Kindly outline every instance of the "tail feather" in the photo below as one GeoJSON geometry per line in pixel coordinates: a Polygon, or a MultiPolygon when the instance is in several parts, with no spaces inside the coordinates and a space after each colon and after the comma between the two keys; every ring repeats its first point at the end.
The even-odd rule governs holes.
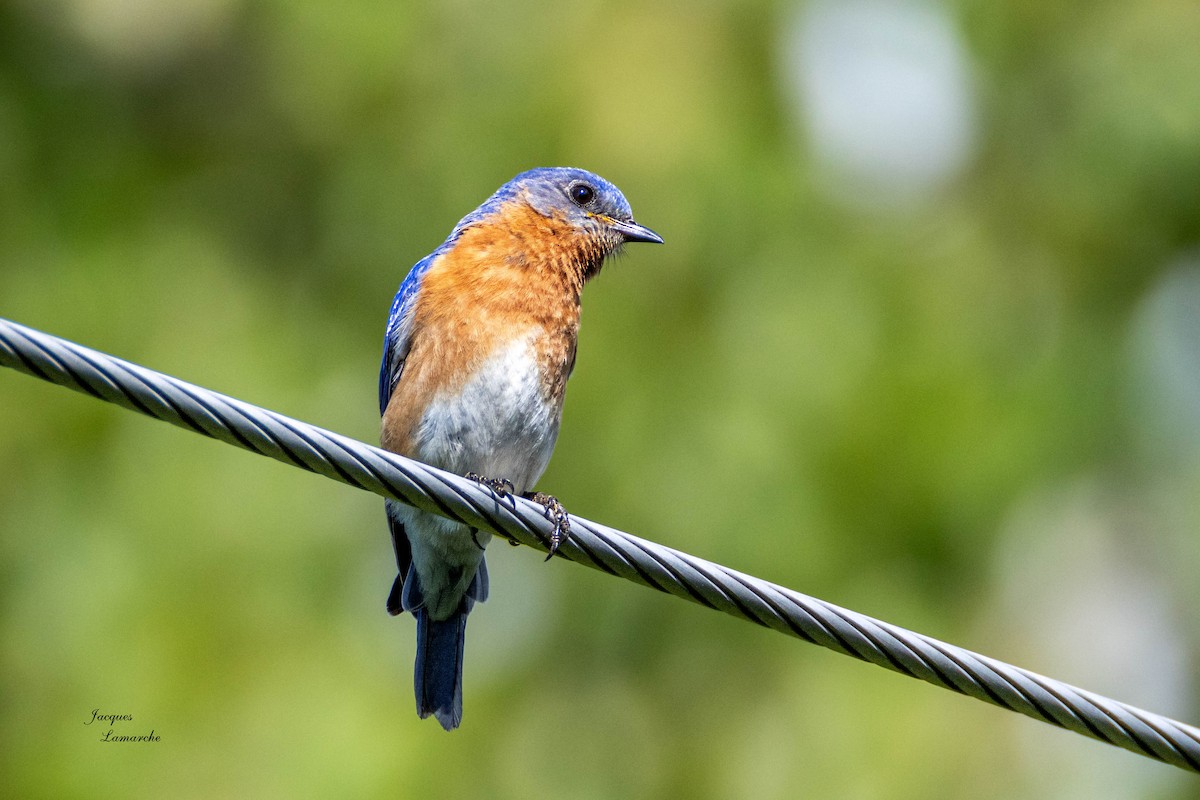
{"type": "Polygon", "coordinates": [[[417,624],[417,643],[414,678],[417,712],[422,719],[434,715],[445,730],[449,731],[459,727],[462,715],[462,671],[467,611],[462,608],[445,620],[431,620],[426,609],[422,607],[414,611],[417,624]]]}
{"type": "Polygon", "coordinates": [[[486,600],[489,586],[486,564],[482,559],[455,611],[445,620],[431,619],[416,570],[410,566],[406,575],[397,577],[389,594],[387,608],[392,615],[407,611],[413,613],[417,626],[417,639],[414,675],[414,685],[418,715],[423,719],[433,714],[447,731],[458,728],[462,715],[462,676],[466,619],[475,602],[486,600]]]}

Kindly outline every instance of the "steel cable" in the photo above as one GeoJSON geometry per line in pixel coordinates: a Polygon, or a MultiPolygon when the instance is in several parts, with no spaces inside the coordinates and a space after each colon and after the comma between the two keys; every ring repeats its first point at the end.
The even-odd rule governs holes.
{"type": "MultiPolygon", "coordinates": [[[[1200,772],[1200,729],[1178,722],[878,620],[582,518],[572,516],[571,537],[557,551],[561,557],[939,686],[1194,772],[1200,772]]],[[[540,505],[512,496],[500,497],[478,483],[0,318],[0,364],[294,466],[494,532],[516,542],[547,551],[552,526],[540,505]]]]}

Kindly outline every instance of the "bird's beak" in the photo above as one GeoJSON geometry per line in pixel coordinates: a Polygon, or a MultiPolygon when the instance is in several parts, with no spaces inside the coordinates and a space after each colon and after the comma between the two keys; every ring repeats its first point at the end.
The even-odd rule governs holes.
{"type": "Polygon", "coordinates": [[[627,242],[634,242],[663,243],[663,239],[650,229],[631,221],[622,221],[609,218],[608,222],[611,228],[621,234],[627,242]]]}

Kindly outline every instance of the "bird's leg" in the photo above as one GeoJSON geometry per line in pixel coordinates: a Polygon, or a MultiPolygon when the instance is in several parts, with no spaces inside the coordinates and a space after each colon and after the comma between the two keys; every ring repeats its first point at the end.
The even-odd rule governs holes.
{"type": "MultiPolygon", "coordinates": [[[[463,477],[477,482],[491,489],[499,499],[503,499],[515,495],[515,486],[510,480],[499,478],[485,478],[474,472],[468,472],[463,477]]],[[[520,542],[506,535],[500,535],[512,546],[519,546],[520,542]]],[[[473,542],[482,549],[484,549],[478,542],[476,529],[471,529],[473,542]]]]}
{"type": "Polygon", "coordinates": [[[555,525],[550,537],[550,543],[547,561],[554,555],[560,545],[568,540],[570,536],[570,519],[566,510],[554,496],[539,492],[524,492],[521,497],[542,505],[545,510],[545,517],[555,525]]]}
{"type": "MultiPolygon", "coordinates": [[[[544,516],[555,525],[550,537],[549,551],[546,560],[550,559],[556,552],[560,545],[570,538],[570,519],[567,511],[555,497],[541,492],[524,492],[519,496],[544,506],[544,516]]],[[[501,478],[486,478],[474,472],[467,472],[465,477],[489,488],[501,499],[515,495],[515,486],[510,480],[501,478]]],[[[520,543],[510,538],[509,543],[515,546],[520,543]]]]}
{"type": "Polygon", "coordinates": [[[501,478],[486,478],[474,472],[467,472],[464,477],[479,483],[491,489],[498,497],[502,499],[515,494],[515,486],[510,480],[501,478]]]}

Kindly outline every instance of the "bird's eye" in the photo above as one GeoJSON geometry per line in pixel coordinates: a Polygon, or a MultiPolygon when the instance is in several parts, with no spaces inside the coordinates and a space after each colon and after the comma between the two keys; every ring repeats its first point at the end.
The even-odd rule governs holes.
{"type": "Polygon", "coordinates": [[[595,190],[587,184],[583,183],[576,183],[569,187],[568,193],[572,201],[580,206],[586,206],[594,200],[595,196],[595,190]]]}

